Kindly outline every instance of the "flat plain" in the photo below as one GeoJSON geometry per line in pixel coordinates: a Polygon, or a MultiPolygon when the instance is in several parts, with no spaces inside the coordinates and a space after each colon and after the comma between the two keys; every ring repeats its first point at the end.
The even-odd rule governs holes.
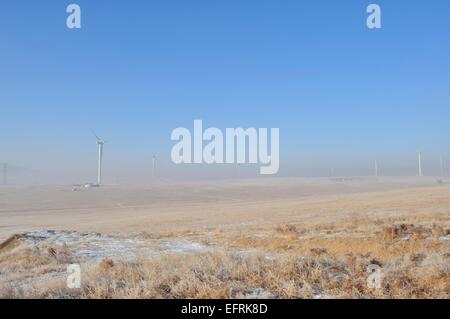
{"type": "Polygon", "coordinates": [[[297,178],[182,182],[157,181],[144,185],[108,185],[98,188],[72,190],[72,186],[6,186],[0,188],[0,296],[18,298],[329,298],[449,298],[450,291],[450,185],[437,182],[436,178],[360,178],[308,179],[297,178]],[[66,284],[67,264],[81,264],[83,277],[81,289],[69,289],[66,284]],[[374,288],[368,282],[371,267],[378,266],[382,275],[379,286],[374,288]]]}

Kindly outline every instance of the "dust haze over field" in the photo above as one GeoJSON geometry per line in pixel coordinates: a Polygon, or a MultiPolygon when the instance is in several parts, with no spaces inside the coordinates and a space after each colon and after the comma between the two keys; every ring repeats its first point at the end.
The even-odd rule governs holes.
{"type": "Polygon", "coordinates": [[[3,297],[90,298],[337,298],[345,297],[444,298],[450,297],[450,186],[445,183],[437,183],[437,178],[385,178],[285,178],[219,181],[169,182],[156,181],[143,185],[114,185],[73,191],[69,186],[0,187],[0,273],[0,293],[3,297]],[[75,263],[82,265],[81,289],[67,289],[66,284],[66,266],[75,263]],[[367,287],[367,267],[375,264],[382,268],[383,278],[381,288],[373,289],[367,287]]]}
{"type": "Polygon", "coordinates": [[[450,298],[450,89],[450,0],[419,1],[401,0],[372,3],[363,0],[269,1],[251,0],[205,1],[98,1],[78,0],[73,2],[13,0],[0,2],[0,111],[0,298],[450,298]]]}
{"type": "Polygon", "coordinates": [[[416,178],[412,177],[384,178],[369,178],[318,178],[304,179],[298,178],[215,181],[175,182],[154,181],[150,183],[138,185],[109,185],[99,188],[73,190],[70,185],[56,186],[13,186],[0,188],[1,203],[0,212],[2,219],[0,236],[7,236],[17,232],[47,229],[66,229],[84,231],[151,231],[188,229],[192,227],[234,225],[241,223],[272,222],[284,216],[287,207],[301,203],[306,200],[328,196],[343,196],[355,193],[382,191],[436,185],[436,178],[416,178]],[[278,207],[285,209],[278,211],[278,207]]]}

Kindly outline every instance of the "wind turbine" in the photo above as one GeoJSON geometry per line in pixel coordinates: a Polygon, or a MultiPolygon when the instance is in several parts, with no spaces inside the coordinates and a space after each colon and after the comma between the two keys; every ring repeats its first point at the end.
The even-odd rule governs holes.
{"type": "Polygon", "coordinates": [[[152,177],[154,180],[155,176],[156,170],[157,154],[154,154],[152,160],[152,177]]]}
{"type": "Polygon", "coordinates": [[[420,150],[418,153],[418,161],[419,177],[422,177],[423,176],[422,171],[422,154],[420,150]]]}
{"type": "Polygon", "coordinates": [[[444,159],[442,155],[440,158],[440,167],[441,177],[444,177],[445,173],[445,170],[444,159]]]}
{"type": "Polygon", "coordinates": [[[375,173],[375,177],[378,177],[379,175],[378,162],[376,159],[374,163],[375,173]]]}
{"type": "Polygon", "coordinates": [[[91,129],[91,130],[93,134],[96,138],[97,139],[98,151],[98,167],[97,182],[97,186],[101,186],[102,184],[102,168],[103,150],[103,146],[106,142],[97,136],[95,132],[91,129]]]}

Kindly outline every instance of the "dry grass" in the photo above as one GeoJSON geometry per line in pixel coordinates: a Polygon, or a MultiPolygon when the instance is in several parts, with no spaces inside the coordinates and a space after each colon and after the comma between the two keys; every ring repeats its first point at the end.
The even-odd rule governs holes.
{"type": "MultiPolygon", "coordinates": [[[[220,248],[210,253],[165,255],[128,262],[119,262],[107,259],[84,265],[81,290],[70,290],[65,287],[65,267],[70,260],[70,251],[62,251],[47,247],[22,247],[16,245],[0,254],[0,270],[9,279],[0,281],[0,297],[5,298],[234,298],[265,298],[450,298],[450,258],[448,241],[439,240],[439,237],[425,237],[424,233],[433,235],[433,229],[422,226],[395,224],[389,228],[379,221],[372,225],[373,231],[360,239],[357,229],[342,237],[341,225],[322,227],[305,232],[298,226],[288,225],[265,229],[258,229],[258,236],[236,236],[233,241],[228,236],[234,237],[230,233],[210,234],[217,243],[230,245],[228,249],[220,248]],[[367,267],[371,264],[381,265],[383,272],[382,289],[370,289],[367,285],[367,267]],[[387,228],[402,229],[409,239],[394,231],[398,236],[385,235],[387,228]],[[419,230],[421,235],[416,237],[414,232],[419,230]],[[329,238],[321,236],[325,230],[329,238]],[[316,233],[317,237],[311,236],[311,232],[316,233]],[[260,235],[265,231],[267,236],[260,235]]],[[[443,235],[444,231],[434,234],[438,236],[443,235]]]]}
{"type": "Polygon", "coordinates": [[[19,236],[13,236],[0,245],[0,297],[5,298],[450,298],[450,241],[446,239],[450,233],[450,209],[448,197],[439,188],[434,196],[429,196],[436,190],[390,192],[383,195],[378,193],[369,201],[372,195],[368,194],[323,201],[315,201],[307,208],[299,208],[298,213],[290,205],[280,224],[254,223],[232,228],[226,227],[197,228],[186,231],[143,232],[135,236],[152,243],[173,238],[210,244],[214,249],[201,253],[180,253],[164,254],[128,261],[105,259],[99,262],[76,260],[70,246],[39,245],[25,245],[19,236]],[[66,265],[73,262],[82,262],[82,288],[73,290],[66,288],[66,265]],[[381,289],[372,289],[367,286],[368,268],[371,264],[380,265],[383,275],[381,289]]]}
{"type": "Polygon", "coordinates": [[[282,255],[272,258],[258,254],[245,256],[218,252],[213,254],[205,254],[185,256],[172,256],[129,263],[103,263],[86,271],[83,275],[83,282],[81,290],[68,290],[60,280],[48,281],[44,287],[15,290],[11,287],[0,290],[3,297],[72,298],[232,298],[239,294],[245,297],[245,292],[255,288],[261,288],[275,298],[315,298],[320,297],[351,298],[448,298],[450,293],[449,279],[450,273],[448,260],[437,254],[425,254],[418,260],[417,255],[406,255],[402,258],[391,261],[384,266],[384,277],[382,289],[376,290],[367,288],[367,266],[375,261],[368,257],[352,256],[343,260],[320,257],[303,257],[295,255],[282,255]]]}

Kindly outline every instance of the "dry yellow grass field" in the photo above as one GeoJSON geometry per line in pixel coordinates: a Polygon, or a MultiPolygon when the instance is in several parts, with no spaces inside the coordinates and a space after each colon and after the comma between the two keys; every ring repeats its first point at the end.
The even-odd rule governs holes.
{"type": "Polygon", "coordinates": [[[100,189],[73,192],[63,187],[31,188],[9,188],[0,190],[0,297],[7,298],[450,298],[450,185],[437,185],[434,179],[400,179],[365,179],[317,180],[283,179],[279,180],[181,183],[161,183],[157,185],[126,187],[111,186],[100,189]],[[82,277],[80,290],[66,288],[67,264],[81,264],[82,277]],[[372,288],[367,284],[369,264],[379,266],[382,275],[380,288],[372,288]]]}

